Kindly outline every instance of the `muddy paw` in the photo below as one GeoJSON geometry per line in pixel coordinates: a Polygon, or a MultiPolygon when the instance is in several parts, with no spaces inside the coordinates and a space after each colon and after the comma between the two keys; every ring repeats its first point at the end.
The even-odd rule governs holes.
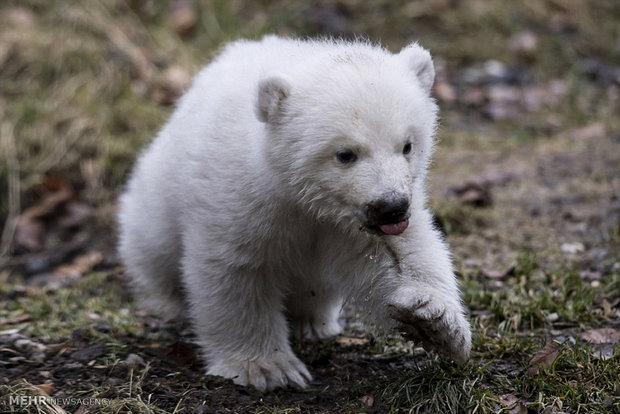
{"type": "Polygon", "coordinates": [[[295,355],[282,352],[274,352],[268,358],[264,358],[249,360],[226,360],[216,361],[211,363],[207,373],[209,375],[216,375],[228,378],[232,378],[234,383],[245,386],[251,385],[261,392],[290,385],[304,388],[307,386],[307,382],[312,380],[312,376],[304,365],[295,355]]]}
{"type": "Polygon", "coordinates": [[[445,357],[453,359],[458,362],[465,362],[469,357],[471,346],[471,334],[470,325],[464,315],[460,306],[450,306],[431,296],[425,296],[412,301],[406,306],[398,305],[390,305],[388,310],[391,317],[398,322],[398,329],[405,338],[421,344],[427,350],[433,350],[445,357]]]}

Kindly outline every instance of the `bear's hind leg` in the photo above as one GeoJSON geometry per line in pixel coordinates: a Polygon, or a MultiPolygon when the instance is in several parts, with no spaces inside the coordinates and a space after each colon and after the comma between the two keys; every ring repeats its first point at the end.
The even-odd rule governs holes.
{"type": "Polygon", "coordinates": [[[152,314],[167,320],[171,320],[183,314],[183,294],[181,286],[178,260],[179,256],[174,246],[176,242],[163,237],[156,238],[152,237],[139,237],[140,232],[128,226],[123,229],[119,251],[126,266],[126,270],[130,278],[130,285],[140,307],[152,314]],[[151,240],[159,240],[157,244],[151,240]]]}
{"type": "Polygon", "coordinates": [[[339,296],[326,290],[313,289],[309,289],[289,296],[286,302],[288,315],[291,322],[291,327],[293,335],[299,339],[323,339],[335,336],[342,332],[342,327],[338,321],[343,302],[339,296]]]}

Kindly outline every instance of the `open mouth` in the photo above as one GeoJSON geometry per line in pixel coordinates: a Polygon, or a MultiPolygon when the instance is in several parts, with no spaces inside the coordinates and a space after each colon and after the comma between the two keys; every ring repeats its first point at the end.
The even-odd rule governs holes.
{"type": "Polygon", "coordinates": [[[380,235],[398,235],[404,232],[407,228],[410,220],[406,219],[395,223],[391,223],[372,225],[368,226],[369,229],[376,233],[380,235]]]}

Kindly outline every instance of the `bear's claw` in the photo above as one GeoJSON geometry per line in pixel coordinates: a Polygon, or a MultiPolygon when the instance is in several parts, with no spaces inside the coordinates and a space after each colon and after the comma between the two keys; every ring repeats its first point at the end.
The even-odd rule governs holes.
{"type": "Polygon", "coordinates": [[[450,309],[438,301],[430,298],[422,298],[405,307],[398,305],[389,305],[388,311],[390,316],[398,323],[398,329],[406,339],[421,343],[424,349],[437,351],[441,356],[451,358],[458,362],[465,362],[469,357],[471,346],[471,335],[470,326],[460,309],[450,309]]]}
{"type": "Polygon", "coordinates": [[[251,385],[261,392],[291,385],[301,388],[307,388],[307,383],[313,379],[306,367],[295,355],[282,352],[274,352],[267,358],[262,358],[250,360],[229,360],[215,361],[210,364],[210,368],[207,373],[209,375],[216,375],[228,378],[232,378],[234,383],[244,386],[251,385]]]}

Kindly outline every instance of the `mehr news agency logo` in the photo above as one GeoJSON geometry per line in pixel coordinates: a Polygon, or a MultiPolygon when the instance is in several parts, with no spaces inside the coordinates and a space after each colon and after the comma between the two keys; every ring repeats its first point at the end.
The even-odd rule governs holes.
{"type": "Polygon", "coordinates": [[[7,397],[9,406],[17,406],[19,407],[55,405],[63,407],[70,406],[76,406],[80,405],[87,406],[106,406],[110,404],[110,399],[106,398],[80,397],[55,397],[40,395],[12,395],[7,397]]]}

